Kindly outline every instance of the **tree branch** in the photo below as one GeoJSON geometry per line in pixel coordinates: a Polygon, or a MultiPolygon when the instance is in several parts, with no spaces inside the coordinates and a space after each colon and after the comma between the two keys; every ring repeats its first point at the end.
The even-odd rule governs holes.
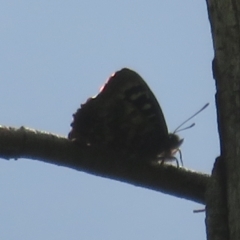
{"type": "Polygon", "coordinates": [[[81,147],[77,146],[66,138],[59,136],[22,127],[18,129],[9,127],[0,126],[0,157],[7,159],[29,158],[61,166],[67,167],[99,176],[112,179],[131,184],[136,186],[143,187],[201,203],[205,203],[205,193],[207,185],[209,181],[209,175],[165,164],[157,166],[152,166],[146,163],[115,159],[103,155],[99,149],[95,149],[88,147],[81,147]]]}

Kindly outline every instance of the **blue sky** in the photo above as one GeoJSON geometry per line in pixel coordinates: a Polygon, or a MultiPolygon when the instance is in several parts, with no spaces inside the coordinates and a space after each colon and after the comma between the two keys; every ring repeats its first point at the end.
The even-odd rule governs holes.
{"type": "MultiPolygon", "coordinates": [[[[185,0],[181,1],[93,1],[29,1],[1,1],[0,6],[0,64],[1,68],[0,75],[0,124],[15,127],[25,126],[66,136],[70,129],[71,115],[87,98],[96,94],[103,83],[114,71],[127,67],[134,69],[146,80],[157,98],[163,110],[170,131],[174,130],[178,125],[209,101],[211,105],[193,120],[196,124],[195,128],[179,133],[185,139],[182,148],[184,165],[194,170],[210,173],[215,158],[219,153],[219,147],[214,99],[215,85],[211,70],[211,63],[213,56],[212,43],[205,2],[185,0]]],[[[92,239],[139,239],[205,239],[205,213],[193,214],[192,210],[204,207],[193,202],[111,180],[97,177],[70,169],[27,159],[7,161],[0,158],[0,239],[30,239],[92,239]]]]}

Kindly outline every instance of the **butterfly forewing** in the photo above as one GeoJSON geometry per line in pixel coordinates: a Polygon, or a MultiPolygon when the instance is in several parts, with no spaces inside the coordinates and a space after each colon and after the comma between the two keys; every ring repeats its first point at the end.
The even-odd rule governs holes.
{"type": "Polygon", "coordinates": [[[112,75],[96,97],[90,98],[84,105],[83,103],[74,115],[71,131],[68,138],[85,145],[101,147],[101,149],[110,150],[116,154],[125,158],[140,158],[148,160],[157,157],[157,155],[169,150],[169,137],[166,123],[161,109],[154,95],[140,75],[129,69],[125,68],[112,75]]]}

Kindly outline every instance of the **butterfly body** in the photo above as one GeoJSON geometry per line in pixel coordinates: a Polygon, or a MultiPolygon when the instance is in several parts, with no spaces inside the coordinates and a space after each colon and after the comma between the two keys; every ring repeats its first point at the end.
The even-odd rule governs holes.
{"type": "Polygon", "coordinates": [[[111,76],[98,95],[87,100],[86,104],[82,104],[80,109],[73,115],[74,119],[71,125],[72,129],[69,135],[69,139],[73,140],[79,143],[90,147],[96,146],[107,151],[110,150],[123,158],[140,159],[148,161],[159,158],[171,158],[173,154],[177,151],[182,142],[177,135],[168,133],[167,126],[161,109],[154,95],[140,75],[130,69],[124,68],[111,76]]]}

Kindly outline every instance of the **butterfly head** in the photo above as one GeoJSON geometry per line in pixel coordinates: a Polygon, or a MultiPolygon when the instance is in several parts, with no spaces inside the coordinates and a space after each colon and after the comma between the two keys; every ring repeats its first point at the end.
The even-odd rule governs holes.
{"type": "Polygon", "coordinates": [[[158,160],[162,163],[166,161],[176,161],[177,165],[179,166],[178,160],[174,155],[178,152],[180,155],[180,159],[182,166],[183,164],[182,157],[180,147],[184,140],[185,139],[180,139],[180,137],[174,133],[169,133],[168,136],[168,143],[166,147],[166,150],[159,155],[158,156],[158,160]]]}
{"type": "Polygon", "coordinates": [[[177,152],[182,143],[183,143],[184,139],[179,139],[181,138],[177,135],[173,133],[169,133],[168,138],[169,136],[169,147],[171,151],[174,151],[173,154],[177,152]]]}

